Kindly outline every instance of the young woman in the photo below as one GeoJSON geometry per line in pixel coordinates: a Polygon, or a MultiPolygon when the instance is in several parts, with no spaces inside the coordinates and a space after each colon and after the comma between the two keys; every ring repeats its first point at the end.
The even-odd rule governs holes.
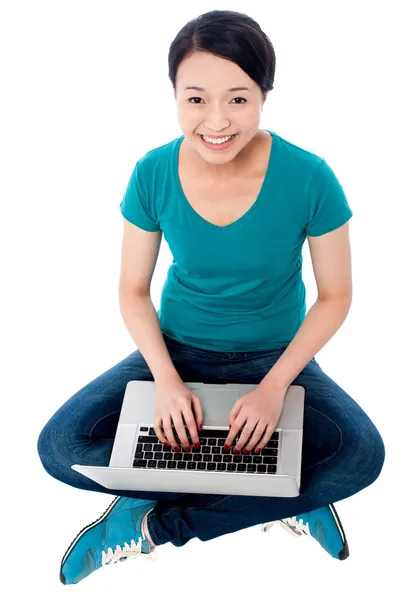
{"type": "Polygon", "coordinates": [[[352,213],[339,181],[326,160],[287,141],[274,132],[259,128],[262,109],[274,81],[275,56],[272,44],[254,20],[242,13],[215,10],[187,23],[174,39],[169,52],[169,75],[172,82],[182,136],[145,154],[136,164],[120,206],[124,221],[119,295],[122,315],[138,349],[81,389],[62,405],[42,429],[37,448],[44,468],[54,478],[77,488],[118,495],[101,517],[83,529],[72,542],[61,561],[60,578],[64,584],[77,583],[103,565],[143,553],[151,558],[155,546],[169,542],[180,547],[194,537],[204,541],[260,523],[279,521],[298,534],[309,533],[336,559],[346,559],[349,554],[346,538],[333,503],[351,496],[373,483],[379,475],[385,459],[384,443],[377,429],[359,405],[321,369],[314,357],[343,324],[350,308],[352,295],[349,224],[352,213]],[[295,384],[305,387],[304,432],[300,496],[292,498],[108,490],[70,468],[75,463],[108,466],[126,384],[131,380],[156,381],[156,434],[165,447],[188,452],[199,443],[203,413],[200,400],[183,381],[252,383],[258,386],[236,402],[229,416],[230,432],[226,440],[226,450],[257,453],[267,444],[279,419],[288,385],[295,384]],[[151,302],[150,285],[163,233],[173,254],[158,313],[151,302]],[[318,299],[306,314],[301,249],[307,238],[318,289],[318,299]]]}

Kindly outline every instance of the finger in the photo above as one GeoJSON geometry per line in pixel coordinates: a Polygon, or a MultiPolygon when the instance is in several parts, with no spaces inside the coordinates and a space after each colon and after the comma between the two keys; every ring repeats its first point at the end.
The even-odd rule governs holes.
{"type": "Polygon", "coordinates": [[[266,429],[265,433],[261,439],[256,445],[256,446],[255,450],[257,448],[263,449],[263,447],[267,444],[273,433],[277,424],[278,423],[269,423],[266,429]]]}
{"type": "Polygon", "coordinates": [[[169,443],[173,448],[177,447],[178,445],[175,439],[172,428],[171,423],[171,415],[169,414],[168,416],[164,418],[163,423],[163,429],[169,443]]]}
{"type": "Polygon", "coordinates": [[[225,441],[225,445],[231,446],[232,443],[235,438],[236,434],[235,422],[233,422],[230,426],[230,430],[227,436],[225,441]]]}
{"type": "Polygon", "coordinates": [[[224,443],[230,446],[233,444],[235,439],[241,434],[241,430],[245,421],[245,417],[244,419],[241,423],[240,419],[236,419],[236,420],[232,425],[229,433],[227,437],[226,438],[226,442],[224,443]]]}
{"type": "Polygon", "coordinates": [[[241,434],[235,447],[235,451],[240,452],[241,450],[247,442],[248,439],[251,435],[256,425],[256,422],[252,421],[248,421],[245,426],[241,434]]]}
{"type": "MultiPolygon", "coordinates": [[[[199,439],[195,420],[192,412],[188,406],[184,406],[183,411],[184,419],[187,427],[190,433],[192,442],[193,444],[198,445],[199,443],[199,439]]],[[[187,437],[186,442],[183,444],[188,446],[188,452],[190,449],[190,444],[187,437]]]]}
{"type": "MultiPolygon", "coordinates": [[[[172,415],[175,426],[176,431],[178,435],[179,440],[184,448],[188,450],[190,449],[190,445],[188,439],[185,429],[185,424],[183,423],[182,414],[181,412],[177,412],[175,411],[172,415]]],[[[191,413],[190,409],[185,406],[182,407],[183,412],[187,410],[191,413]]],[[[190,419],[193,420],[192,414],[190,419]]]]}
{"type": "Polygon", "coordinates": [[[257,443],[262,437],[265,432],[265,427],[266,429],[267,424],[264,419],[260,419],[251,437],[248,442],[248,444],[244,447],[249,451],[251,451],[257,443]]]}
{"type": "Polygon", "coordinates": [[[161,425],[161,421],[159,420],[154,426],[154,430],[158,439],[159,439],[161,443],[170,445],[169,444],[169,442],[163,432],[161,425]]]}
{"type": "MultiPolygon", "coordinates": [[[[195,416],[196,422],[197,427],[203,423],[203,413],[202,406],[200,398],[196,395],[192,393],[192,397],[193,411],[195,416]]],[[[190,429],[190,433],[192,433],[191,431],[190,429]]]]}
{"type": "Polygon", "coordinates": [[[229,447],[233,443],[235,439],[240,432],[247,418],[247,417],[243,415],[239,415],[234,422],[228,435],[225,442],[229,447]]]}
{"type": "Polygon", "coordinates": [[[229,415],[229,424],[232,425],[236,419],[242,407],[244,396],[237,401],[236,402],[232,408],[229,415]]]}

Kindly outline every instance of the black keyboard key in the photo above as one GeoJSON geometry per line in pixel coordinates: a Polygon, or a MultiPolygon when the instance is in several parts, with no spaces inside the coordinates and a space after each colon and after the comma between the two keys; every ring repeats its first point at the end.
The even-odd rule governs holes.
{"type": "Polygon", "coordinates": [[[247,472],[256,472],[256,465],[252,464],[248,464],[247,467],[247,472]]]}
{"type": "Polygon", "coordinates": [[[165,452],[164,455],[164,460],[172,460],[173,458],[173,453],[171,452],[165,452]]]}
{"type": "Polygon", "coordinates": [[[262,460],[263,464],[277,464],[277,457],[265,456],[262,460]]]}
{"type": "Polygon", "coordinates": [[[268,444],[267,442],[266,448],[277,448],[278,446],[278,441],[275,441],[269,440],[268,444]]]}
{"type": "Polygon", "coordinates": [[[194,460],[192,458],[193,454],[191,453],[185,453],[183,456],[183,460],[186,461],[190,461],[194,460]]]}
{"type": "Polygon", "coordinates": [[[156,468],[157,461],[155,460],[149,460],[148,463],[148,467],[151,468],[156,468]]]}
{"type": "Polygon", "coordinates": [[[138,442],[141,443],[149,443],[153,444],[155,443],[159,443],[159,441],[157,437],[155,436],[142,435],[138,437],[138,442]]]}
{"type": "Polygon", "coordinates": [[[157,468],[166,468],[166,460],[159,460],[157,464],[157,468]]]}
{"type": "Polygon", "coordinates": [[[222,438],[226,439],[229,433],[229,432],[228,428],[227,430],[209,429],[209,430],[205,429],[201,431],[201,436],[205,436],[205,437],[214,439],[215,438],[222,438]]]}
{"type": "Polygon", "coordinates": [[[159,460],[163,458],[163,452],[155,452],[154,455],[154,459],[159,460]]]}
{"type": "Polygon", "coordinates": [[[176,468],[177,462],[173,460],[169,460],[167,464],[167,468],[176,468]]]}
{"type": "Polygon", "coordinates": [[[133,466],[134,467],[146,467],[147,465],[147,460],[139,459],[134,459],[133,466]]]}
{"type": "Polygon", "coordinates": [[[144,453],[139,451],[136,451],[135,456],[135,458],[140,459],[144,458],[144,453]]]}
{"type": "Polygon", "coordinates": [[[187,465],[187,469],[190,470],[195,470],[196,468],[196,463],[194,462],[188,462],[187,465]]]}
{"type": "Polygon", "coordinates": [[[186,465],[187,463],[183,461],[179,461],[177,464],[177,469],[186,469],[186,465]]]}
{"type": "Polygon", "coordinates": [[[198,460],[198,462],[203,460],[203,458],[202,454],[195,454],[193,455],[193,459],[196,463],[198,460]]]}
{"type": "MultiPolygon", "coordinates": [[[[230,455],[227,455],[223,457],[223,462],[226,463],[231,463],[235,457],[234,457],[230,455]]],[[[239,457],[240,459],[242,458],[240,457],[239,457]]],[[[238,461],[233,461],[236,462],[238,461]]]]}
{"type": "Polygon", "coordinates": [[[212,455],[210,454],[207,454],[203,455],[203,461],[206,462],[211,462],[212,460],[212,455]]]}
{"type": "Polygon", "coordinates": [[[259,464],[257,465],[256,466],[257,472],[260,473],[265,473],[267,468],[266,465],[259,464]]]}
{"type": "Polygon", "coordinates": [[[207,454],[211,453],[211,447],[209,446],[203,446],[202,448],[201,446],[202,452],[202,453],[207,454]]]}
{"type": "Polygon", "coordinates": [[[212,470],[212,471],[216,470],[216,463],[212,462],[208,462],[210,463],[207,463],[207,470],[212,470]]]}
{"type": "Polygon", "coordinates": [[[248,466],[242,463],[238,464],[237,465],[237,471],[240,472],[245,472],[246,470],[246,466],[248,466]]]}
{"type": "Polygon", "coordinates": [[[206,463],[204,462],[200,462],[196,463],[197,465],[197,470],[206,470],[206,463]]]}
{"type": "MultiPolygon", "coordinates": [[[[208,445],[211,446],[215,446],[217,444],[217,440],[214,438],[208,438],[208,445]]],[[[212,434],[213,436],[213,433],[212,434]]]]}
{"type": "Polygon", "coordinates": [[[277,469],[276,465],[268,465],[268,473],[276,473],[277,469]]]}
{"type": "Polygon", "coordinates": [[[263,448],[260,453],[261,456],[277,456],[277,449],[269,448],[263,448]]]}
{"type": "Polygon", "coordinates": [[[231,463],[227,465],[227,471],[236,471],[236,469],[237,467],[235,463],[231,463]]]}
{"type": "Polygon", "coordinates": [[[226,464],[222,462],[217,464],[217,471],[225,471],[226,469],[226,464]]]}

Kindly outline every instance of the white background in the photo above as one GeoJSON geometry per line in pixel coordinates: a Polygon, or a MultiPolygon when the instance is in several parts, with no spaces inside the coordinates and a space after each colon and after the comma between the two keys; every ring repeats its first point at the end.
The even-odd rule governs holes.
{"type": "MultiPolygon", "coordinates": [[[[81,0],[21,2],[1,2],[0,17],[1,83],[1,143],[2,368],[2,562],[5,570],[0,587],[11,585],[10,598],[39,593],[41,597],[61,598],[73,592],[74,598],[157,597],[202,600],[209,595],[232,599],[270,596],[332,599],[353,596],[370,599],[381,593],[388,599],[395,597],[398,475],[397,422],[398,319],[397,314],[398,218],[398,87],[396,2],[301,1],[151,2],[81,0]],[[143,558],[101,569],[76,586],[62,586],[58,578],[60,560],[75,535],[104,512],[114,496],[83,491],[66,485],[46,474],[35,449],[40,430],[55,411],[77,391],[136,349],[119,313],[118,288],[123,220],[119,206],[135,162],[145,153],[180,136],[167,61],[169,45],[185,22],[212,9],[228,9],[247,13],[257,21],[273,43],[277,58],[275,88],[268,96],[259,125],[326,159],[341,181],[354,214],[350,222],[354,294],[351,310],[341,329],[316,357],[322,368],[361,405],[383,435],[387,454],[383,472],[373,485],[336,505],[349,542],[350,558],[343,562],[332,559],[311,536],[295,539],[278,526],[265,535],[259,525],[203,543],[195,538],[181,548],[168,544],[158,547],[159,561],[153,564],[143,558]]],[[[164,239],[150,292],[158,310],[161,290],[172,256],[164,239]]],[[[308,309],[317,297],[308,247],[305,242],[303,271],[308,309]]]]}

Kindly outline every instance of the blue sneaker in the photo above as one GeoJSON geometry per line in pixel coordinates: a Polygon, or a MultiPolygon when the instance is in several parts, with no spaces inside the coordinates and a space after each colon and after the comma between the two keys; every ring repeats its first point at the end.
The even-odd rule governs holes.
{"type": "MultiPolygon", "coordinates": [[[[328,506],[316,509],[312,511],[278,521],[285,529],[297,537],[303,534],[310,535],[317,540],[324,549],[333,557],[340,560],[344,560],[349,557],[349,550],[348,545],[344,531],[336,510],[333,504],[329,504],[328,506]]],[[[263,525],[262,530],[267,532],[273,525],[276,521],[263,525]]]]}
{"type": "Polygon", "coordinates": [[[149,542],[144,534],[143,527],[144,517],[156,506],[156,501],[126,497],[116,497],[101,517],[80,531],[67,550],[61,562],[60,573],[60,580],[65,585],[78,583],[100,567],[130,558],[136,558],[141,554],[145,554],[147,558],[154,559],[155,546],[151,550],[149,542]]]}

